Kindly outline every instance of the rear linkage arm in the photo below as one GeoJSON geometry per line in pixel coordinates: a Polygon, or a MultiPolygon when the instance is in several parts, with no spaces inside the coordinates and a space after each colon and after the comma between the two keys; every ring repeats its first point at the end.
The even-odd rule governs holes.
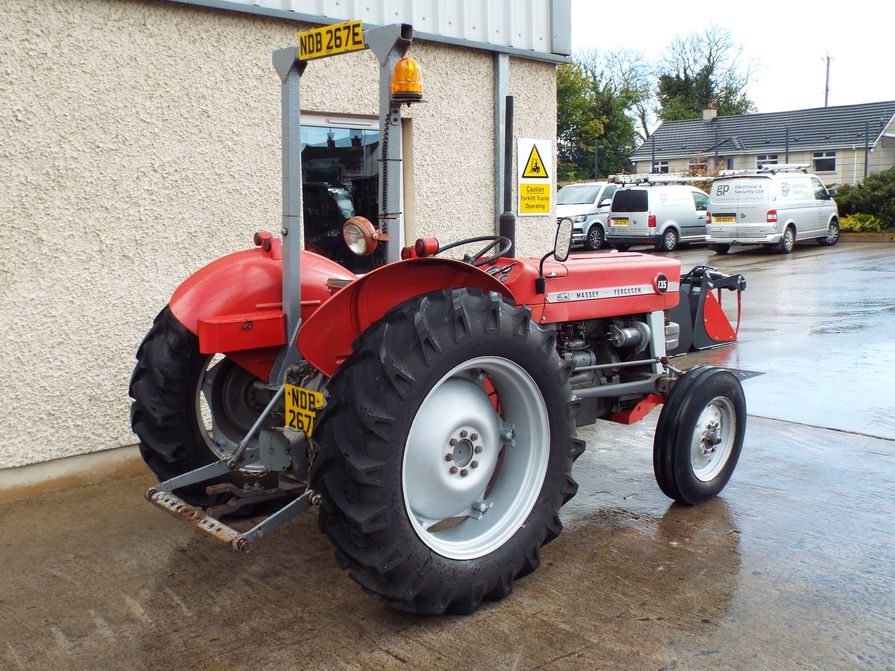
{"type": "MultiPolygon", "coordinates": [[[[186,521],[213,538],[229,545],[234,550],[248,553],[250,544],[297,516],[318,500],[318,495],[308,488],[299,496],[247,531],[240,532],[209,515],[201,509],[190,505],[174,494],[174,490],[208,481],[237,470],[245,462],[249,444],[266,419],[282,399],[285,387],[282,383],[279,389],[231,456],[201,467],[150,487],[146,493],[147,500],[178,518],[186,521]]],[[[206,488],[209,493],[218,493],[225,490],[219,485],[212,485],[206,488]]],[[[303,448],[306,438],[302,432],[293,432],[302,434],[294,441],[303,448]]],[[[261,500],[268,497],[262,496],[252,500],[261,500]]]]}

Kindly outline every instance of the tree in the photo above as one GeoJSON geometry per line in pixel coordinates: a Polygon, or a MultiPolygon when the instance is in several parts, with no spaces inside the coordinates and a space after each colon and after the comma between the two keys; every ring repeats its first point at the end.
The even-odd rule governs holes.
{"type": "Polygon", "coordinates": [[[710,101],[722,116],[740,115],[753,111],[754,105],[747,97],[746,90],[752,70],[752,63],[743,61],[743,49],[734,43],[727,29],[711,24],[701,31],[684,38],[678,36],[671,42],[659,67],[658,88],[659,117],[664,121],[699,118],[703,110],[710,101]]]}
{"type": "MultiPolygon", "coordinates": [[[[645,103],[650,97],[649,79],[642,55],[627,51],[610,52],[606,54],[592,51],[577,54],[574,63],[560,66],[557,71],[559,180],[568,181],[592,178],[594,165],[594,147],[598,147],[600,174],[608,174],[625,171],[638,134],[634,127],[638,117],[637,105],[645,103]]],[[[645,130],[648,123],[648,108],[644,107],[642,119],[645,130]]]]}
{"type": "Polygon", "coordinates": [[[645,58],[644,53],[630,49],[617,49],[605,53],[606,72],[614,88],[625,92],[629,100],[628,115],[633,117],[638,127],[636,132],[643,142],[651,136],[650,128],[654,119],[654,80],[653,67],[645,58]]]}
{"type": "Polygon", "coordinates": [[[579,66],[573,63],[559,66],[557,70],[557,98],[558,102],[557,127],[558,181],[574,181],[588,177],[587,165],[593,166],[593,149],[597,138],[603,131],[603,124],[594,112],[588,80],[579,66]]]}

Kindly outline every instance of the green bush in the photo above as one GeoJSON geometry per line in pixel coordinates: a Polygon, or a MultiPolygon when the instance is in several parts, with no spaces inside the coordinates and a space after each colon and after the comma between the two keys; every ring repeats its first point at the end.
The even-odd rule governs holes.
{"type": "Polygon", "coordinates": [[[859,213],[850,215],[843,216],[840,221],[840,230],[854,232],[879,232],[883,230],[883,226],[882,222],[879,218],[871,214],[859,213]]]}
{"type": "Polygon", "coordinates": [[[837,189],[835,200],[839,208],[840,215],[844,218],[848,215],[863,214],[873,215],[880,220],[883,226],[895,226],[895,168],[886,171],[868,176],[863,183],[855,186],[845,185],[837,189]]]}

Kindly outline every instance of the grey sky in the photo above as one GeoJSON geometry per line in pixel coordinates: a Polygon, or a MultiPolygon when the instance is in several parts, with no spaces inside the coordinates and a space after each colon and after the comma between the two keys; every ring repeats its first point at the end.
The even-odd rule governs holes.
{"type": "Polygon", "coordinates": [[[607,49],[626,47],[642,51],[651,59],[658,58],[675,34],[687,36],[712,22],[729,30],[735,42],[744,47],[744,57],[753,59],[755,69],[747,92],[761,113],[824,106],[825,54],[832,56],[829,101],[830,106],[889,100],[895,100],[895,31],[895,6],[886,1],[810,2],[790,0],[735,2],[644,2],[633,4],[609,4],[592,0],[572,0],[572,49],[598,48],[607,49]]]}

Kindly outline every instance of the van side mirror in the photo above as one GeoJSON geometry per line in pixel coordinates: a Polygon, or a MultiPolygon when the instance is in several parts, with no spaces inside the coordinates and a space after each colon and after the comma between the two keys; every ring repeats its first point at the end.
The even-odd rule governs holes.
{"type": "Polygon", "coordinates": [[[601,201],[600,200],[599,207],[610,207],[612,202],[612,198],[606,198],[601,201]]]}
{"type": "Polygon", "coordinates": [[[832,188],[827,190],[827,191],[829,198],[833,198],[837,193],[837,190],[834,188],[832,188]]]}

